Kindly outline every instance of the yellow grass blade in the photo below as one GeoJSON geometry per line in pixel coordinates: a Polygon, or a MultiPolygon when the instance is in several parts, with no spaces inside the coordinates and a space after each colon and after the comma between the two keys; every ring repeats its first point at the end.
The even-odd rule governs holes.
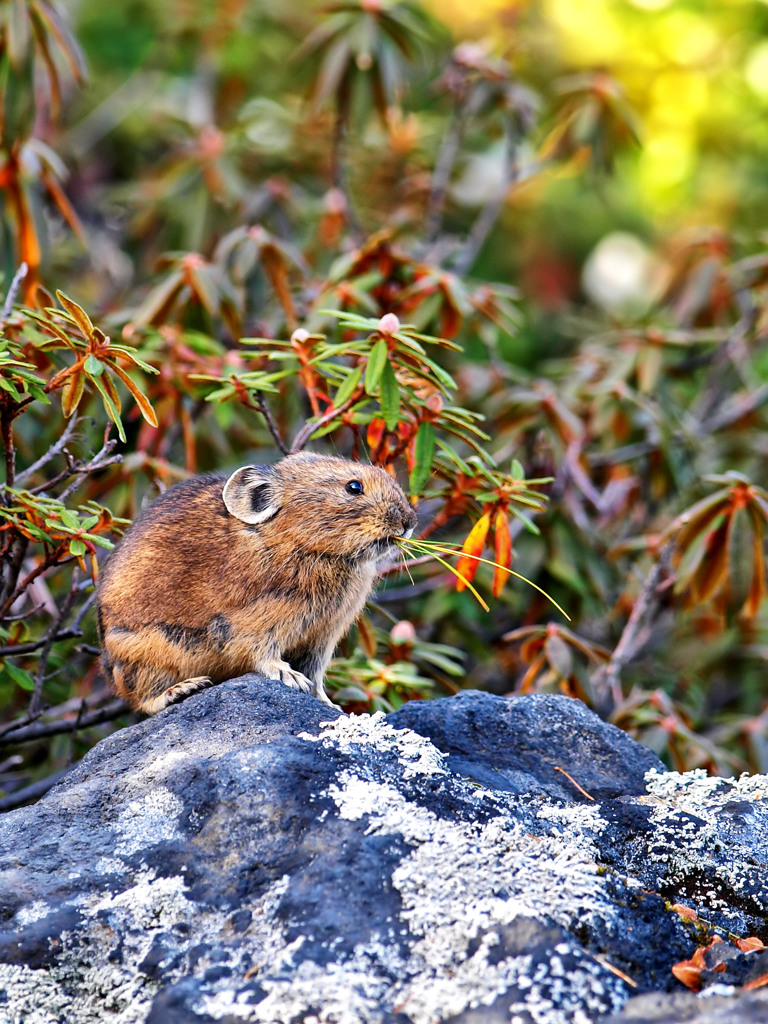
{"type": "MultiPolygon", "coordinates": [[[[431,550],[422,549],[422,553],[427,553],[447,569],[458,578],[462,580],[467,588],[469,589],[486,612],[491,611],[488,605],[483,599],[471,582],[466,579],[458,570],[431,550]]],[[[407,547],[402,545],[403,550],[411,550],[415,552],[419,552],[419,546],[408,540],[407,547]]],[[[397,543],[401,546],[400,542],[397,543]]]]}
{"type": "MultiPolygon", "coordinates": [[[[492,560],[478,556],[470,555],[460,549],[451,548],[438,542],[418,541],[416,546],[413,541],[404,542],[414,550],[419,550],[423,553],[432,554],[438,551],[444,554],[454,555],[469,558],[498,568],[525,582],[538,591],[559,610],[567,620],[571,622],[571,618],[565,611],[550,595],[535,583],[519,573],[492,560]]],[[[435,554],[435,558],[443,564],[447,564],[435,554]]],[[[454,573],[453,567],[448,566],[454,573]]]]}

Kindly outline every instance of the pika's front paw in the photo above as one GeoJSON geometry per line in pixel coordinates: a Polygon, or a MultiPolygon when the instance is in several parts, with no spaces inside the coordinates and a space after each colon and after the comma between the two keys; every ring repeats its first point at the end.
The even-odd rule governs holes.
{"type": "Polygon", "coordinates": [[[258,671],[269,678],[278,680],[290,687],[299,691],[313,694],[315,688],[313,682],[301,673],[295,670],[286,662],[280,660],[276,660],[259,667],[258,671]]]}
{"type": "Polygon", "coordinates": [[[292,668],[287,662],[276,660],[261,667],[257,670],[269,678],[279,680],[289,687],[310,694],[326,704],[335,707],[328,697],[323,688],[322,682],[318,683],[312,681],[302,673],[292,668]]]}

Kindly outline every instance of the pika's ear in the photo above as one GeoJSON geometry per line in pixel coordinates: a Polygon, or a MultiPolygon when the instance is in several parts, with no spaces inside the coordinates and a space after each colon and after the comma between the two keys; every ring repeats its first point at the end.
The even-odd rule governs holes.
{"type": "Polygon", "coordinates": [[[275,515],[279,508],[274,490],[271,473],[262,467],[247,466],[236,470],[229,478],[224,486],[222,495],[225,506],[232,516],[245,523],[255,525],[265,522],[275,515]]]}

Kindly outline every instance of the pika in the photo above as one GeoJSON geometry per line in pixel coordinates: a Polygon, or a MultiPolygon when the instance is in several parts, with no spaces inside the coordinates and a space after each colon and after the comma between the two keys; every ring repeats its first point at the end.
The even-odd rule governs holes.
{"type": "Polygon", "coordinates": [[[247,672],[256,672],[331,703],[323,688],[324,673],[339,639],[357,618],[374,585],[378,562],[388,553],[395,538],[410,536],[418,519],[401,488],[384,470],[370,465],[307,453],[296,453],[270,466],[246,466],[229,475],[211,474],[192,478],[168,489],[139,515],[106,562],[97,590],[98,624],[104,668],[116,692],[133,708],[150,715],[197,690],[247,672]]]}

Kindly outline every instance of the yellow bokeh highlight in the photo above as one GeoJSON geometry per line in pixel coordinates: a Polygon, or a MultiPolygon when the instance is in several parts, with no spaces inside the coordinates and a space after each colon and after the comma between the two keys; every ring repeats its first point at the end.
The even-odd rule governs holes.
{"type": "Polygon", "coordinates": [[[424,0],[425,4],[452,27],[458,39],[464,32],[486,41],[500,53],[519,53],[521,73],[526,77],[526,64],[564,75],[582,70],[605,69],[622,87],[630,107],[638,114],[641,149],[628,151],[622,166],[629,184],[648,214],[662,224],[672,211],[699,220],[729,218],[743,204],[744,186],[725,153],[751,153],[761,146],[763,109],[768,103],[768,38],[760,37],[755,0],[728,0],[722,4],[703,5],[693,0],[471,0],[424,0]]]}
{"type": "Polygon", "coordinates": [[[751,90],[760,98],[768,101],[768,40],[756,44],[748,53],[744,69],[744,77],[751,90]]]}
{"type": "Polygon", "coordinates": [[[577,66],[590,66],[610,63],[622,53],[625,41],[625,35],[614,5],[601,0],[543,0],[540,6],[545,17],[559,29],[561,50],[567,60],[577,66]]]}

